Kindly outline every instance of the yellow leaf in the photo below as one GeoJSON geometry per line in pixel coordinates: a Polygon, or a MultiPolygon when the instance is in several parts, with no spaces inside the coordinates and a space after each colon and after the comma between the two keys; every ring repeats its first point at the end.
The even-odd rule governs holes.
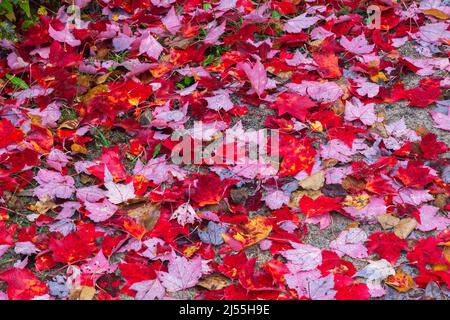
{"type": "Polygon", "coordinates": [[[321,122],[319,121],[315,121],[310,123],[310,126],[313,131],[319,132],[323,132],[323,126],[321,122]]]}
{"type": "Polygon", "coordinates": [[[99,85],[95,87],[94,87],[87,92],[82,98],[81,100],[86,104],[93,98],[98,94],[104,92],[108,91],[109,89],[107,85],[99,85]]]}
{"type": "Polygon", "coordinates": [[[387,81],[388,79],[384,73],[380,71],[381,72],[379,72],[375,75],[370,77],[370,78],[373,82],[377,83],[381,80],[383,81],[387,81]]]}
{"type": "Polygon", "coordinates": [[[243,225],[234,227],[230,231],[232,232],[223,235],[225,242],[229,243],[233,243],[241,248],[250,246],[257,243],[265,238],[269,235],[272,230],[272,225],[268,223],[268,218],[262,215],[258,215],[243,225]]]}
{"type": "Polygon", "coordinates": [[[45,7],[41,6],[40,6],[37,12],[39,16],[40,15],[44,15],[44,16],[48,14],[47,9],[45,7]]]}
{"type": "Polygon", "coordinates": [[[432,8],[434,9],[430,9],[422,10],[422,11],[425,15],[429,15],[439,19],[441,20],[445,20],[450,18],[447,14],[437,9],[432,8]]]}
{"type": "Polygon", "coordinates": [[[347,195],[344,200],[343,205],[348,206],[354,207],[359,210],[363,209],[368,203],[369,201],[369,195],[367,194],[361,194],[359,195],[354,195],[356,196],[351,195],[347,195]]]}
{"type": "Polygon", "coordinates": [[[194,244],[185,248],[183,251],[183,255],[187,257],[188,258],[192,257],[200,248],[202,243],[200,242],[198,242],[194,244]]]}
{"type": "Polygon", "coordinates": [[[57,205],[52,201],[48,198],[41,201],[37,201],[36,203],[28,205],[28,208],[32,211],[36,212],[40,214],[44,214],[50,210],[51,210],[57,207],[57,205]]]}
{"type": "Polygon", "coordinates": [[[450,247],[446,246],[443,251],[443,254],[446,260],[450,263],[450,247]]]}
{"type": "Polygon", "coordinates": [[[111,72],[105,74],[101,76],[100,76],[96,79],[96,83],[99,84],[103,84],[108,78],[111,74],[111,72]]]}
{"type": "Polygon", "coordinates": [[[41,116],[37,115],[27,114],[27,115],[31,120],[31,122],[32,124],[40,126],[41,124],[41,116]]]}
{"type": "Polygon", "coordinates": [[[392,275],[387,278],[385,282],[388,285],[400,292],[406,292],[414,288],[414,282],[411,276],[403,271],[401,268],[398,268],[395,275],[392,275]]]}
{"type": "Polygon", "coordinates": [[[67,120],[62,123],[61,124],[58,128],[59,129],[66,129],[73,130],[77,128],[79,124],[79,120],[77,119],[73,119],[71,120],[67,120]]]}
{"type": "Polygon", "coordinates": [[[432,266],[433,271],[446,271],[448,270],[448,266],[445,264],[435,264],[434,266],[433,264],[433,268],[432,266]]]}
{"type": "Polygon", "coordinates": [[[75,143],[71,145],[71,151],[76,153],[85,154],[85,156],[88,152],[86,148],[78,144],[75,143]]]}

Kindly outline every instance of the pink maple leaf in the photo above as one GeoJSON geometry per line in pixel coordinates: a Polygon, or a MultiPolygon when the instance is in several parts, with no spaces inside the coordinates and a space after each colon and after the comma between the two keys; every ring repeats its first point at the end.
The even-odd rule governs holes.
{"type": "Polygon", "coordinates": [[[195,286],[198,282],[202,274],[202,262],[200,257],[197,257],[189,261],[189,260],[182,256],[175,256],[169,264],[168,267],[168,272],[158,272],[158,277],[162,284],[169,292],[173,292],[186,289],[195,286]]]}
{"type": "Polygon", "coordinates": [[[111,265],[108,260],[104,255],[102,250],[100,250],[95,257],[93,257],[90,261],[86,263],[81,266],[81,270],[85,273],[92,274],[94,274],[113,273],[117,267],[116,265],[111,265]]]}
{"type": "Polygon", "coordinates": [[[105,198],[106,197],[105,192],[105,191],[96,186],[88,186],[90,187],[85,187],[77,189],[76,196],[80,201],[86,202],[90,202],[92,203],[97,202],[105,198]]]}
{"type": "Polygon", "coordinates": [[[332,241],[330,244],[330,249],[334,250],[340,257],[347,255],[353,258],[364,258],[368,256],[367,248],[364,245],[364,243],[367,239],[367,235],[362,229],[358,228],[350,228],[352,229],[342,231],[339,235],[337,239],[332,241]]]}
{"type": "Polygon", "coordinates": [[[65,167],[67,164],[72,158],[60,150],[58,149],[52,149],[47,157],[47,165],[52,168],[56,170],[61,171],[63,167],[65,167]]]}
{"type": "Polygon", "coordinates": [[[81,44],[81,40],[76,39],[70,31],[68,25],[65,25],[64,29],[60,31],[55,30],[50,24],[48,32],[50,36],[51,37],[58,42],[62,42],[68,44],[68,45],[73,47],[78,46],[81,44]]]}
{"type": "Polygon", "coordinates": [[[238,66],[240,68],[244,71],[248,78],[254,91],[260,96],[261,96],[265,89],[268,83],[268,79],[264,65],[258,60],[253,66],[249,63],[239,63],[238,66]]]}
{"type": "Polygon", "coordinates": [[[110,218],[118,209],[118,207],[106,199],[104,199],[103,202],[97,203],[91,203],[87,202],[85,205],[86,209],[88,212],[87,216],[92,220],[95,222],[101,222],[106,220],[110,218]]]}
{"type": "Polygon", "coordinates": [[[443,216],[437,215],[440,208],[429,205],[422,205],[419,209],[421,222],[417,227],[418,230],[425,232],[435,230],[445,230],[450,224],[450,218],[443,216]]]}
{"type": "Polygon", "coordinates": [[[284,26],[283,30],[289,33],[299,33],[304,29],[306,29],[313,25],[322,18],[319,16],[307,16],[307,13],[304,13],[300,15],[287,21],[284,26]]]}
{"type": "Polygon", "coordinates": [[[106,181],[105,186],[107,189],[106,195],[111,203],[115,204],[119,204],[127,201],[131,199],[135,198],[134,187],[133,182],[131,182],[125,185],[125,184],[116,183],[112,182],[107,182],[106,181]]]}
{"type": "Polygon", "coordinates": [[[431,115],[434,121],[435,127],[436,127],[443,130],[450,131],[450,115],[438,112],[431,112],[431,115]]]}
{"type": "Polygon", "coordinates": [[[159,300],[163,298],[165,294],[165,289],[159,280],[157,278],[152,280],[146,280],[139,282],[137,282],[130,286],[130,289],[137,291],[136,297],[135,295],[136,300],[153,300],[157,299],[159,300]]]}
{"type": "Polygon", "coordinates": [[[174,35],[181,27],[181,21],[179,17],[176,13],[173,5],[165,17],[161,19],[161,21],[169,32],[174,35]]]}
{"type": "Polygon", "coordinates": [[[346,50],[357,55],[361,55],[370,53],[374,49],[374,45],[369,45],[366,38],[364,34],[362,34],[350,40],[344,36],[341,37],[340,43],[346,50]]]}
{"type": "Polygon", "coordinates": [[[374,111],[375,104],[371,103],[364,105],[358,98],[352,98],[352,102],[346,101],[345,108],[345,120],[349,121],[360,120],[363,124],[368,125],[372,125],[377,121],[377,117],[374,111]]]}
{"type": "Polygon", "coordinates": [[[160,55],[163,50],[163,48],[159,42],[151,35],[147,32],[143,32],[145,33],[142,35],[140,44],[139,49],[139,55],[144,54],[144,53],[153,58],[156,60],[158,59],[160,55]]]}
{"type": "Polygon", "coordinates": [[[199,221],[201,220],[191,205],[187,202],[178,207],[173,213],[170,219],[177,219],[178,223],[182,225],[183,226],[187,224],[191,224],[195,222],[195,221],[199,221]]]}
{"type": "Polygon", "coordinates": [[[283,205],[288,203],[290,199],[289,195],[280,190],[276,190],[269,192],[263,199],[268,207],[273,210],[280,209],[283,205]]]}
{"type": "Polygon", "coordinates": [[[322,254],[320,249],[308,244],[301,244],[293,242],[290,242],[294,249],[279,252],[285,257],[285,258],[289,260],[291,264],[288,268],[292,271],[305,271],[312,270],[318,267],[322,262],[322,254]]]}
{"type": "Polygon", "coordinates": [[[329,300],[334,299],[336,292],[333,288],[334,288],[334,278],[333,274],[330,274],[325,277],[321,277],[321,273],[317,270],[312,271],[300,272],[297,273],[285,275],[287,285],[296,291],[299,298],[304,297],[308,299],[315,300],[329,300]]]}
{"type": "Polygon", "coordinates": [[[59,198],[66,199],[70,198],[75,190],[75,184],[74,179],[70,176],[64,176],[58,172],[45,169],[40,169],[36,177],[34,179],[40,184],[33,191],[33,195],[38,197],[42,201],[49,198],[50,199],[59,198]]]}
{"type": "Polygon", "coordinates": [[[375,221],[376,217],[386,213],[386,205],[384,199],[381,197],[372,197],[367,205],[363,208],[359,209],[355,207],[344,207],[343,209],[353,217],[367,221],[375,221]]]}
{"type": "Polygon", "coordinates": [[[216,44],[221,35],[225,32],[226,22],[227,21],[223,21],[220,25],[214,28],[210,29],[204,40],[203,40],[205,44],[216,44]]]}

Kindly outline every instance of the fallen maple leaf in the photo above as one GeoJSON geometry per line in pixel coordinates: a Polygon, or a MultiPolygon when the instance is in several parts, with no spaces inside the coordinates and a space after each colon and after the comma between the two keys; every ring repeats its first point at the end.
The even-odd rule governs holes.
{"type": "Polygon", "coordinates": [[[450,224],[450,218],[444,216],[438,215],[439,208],[433,206],[427,205],[423,205],[419,208],[420,216],[420,222],[417,227],[418,230],[425,232],[433,230],[443,230],[447,229],[450,224]]]}
{"type": "Polygon", "coordinates": [[[279,252],[291,262],[290,270],[294,272],[301,271],[306,271],[313,270],[319,266],[322,262],[322,253],[320,249],[310,245],[306,244],[299,244],[294,242],[290,242],[293,248],[289,250],[279,252]]]}
{"type": "Polygon", "coordinates": [[[93,221],[96,222],[100,222],[108,220],[109,218],[113,216],[116,211],[118,210],[118,206],[115,205],[106,199],[105,198],[102,202],[96,203],[91,203],[89,202],[85,203],[85,207],[88,212],[87,216],[93,221]]]}
{"type": "Polygon", "coordinates": [[[340,198],[332,198],[324,196],[320,196],[316,199],[313,199],[307,196],[303,196],[300,200],[299,205],[302,212],[305,216],[309,218],[326,214],[339,209],[343,206],[340,204],[341,200],[340,198]]]}
{"type": "Polygon", "coordinates": [[[158,42],[147,30],[142,36],[139,48],[139,54],[144,54],[144,53],[156,60],[158,59],[164,48],[158,42]]]}
{"type": "Polygon", "coordinates": [[[178,207],[173,213],[170,219],[177,219],[178,223],[182,225],[183,226],[187,224],[192,224],[196,222],[197,221],[201,221],[201,219],[197,214],[191,205],[187,202],[178,207]]]}
{"type": "Polygon", "coordinates": [[[296,17],[291,19],[286,22],[283,28],[284,31],[291,33],[299,33],[304,29],[308,28],[313,25],[322,18],[318,17],[320,16],[312,16],[308,17],[306,12],[296,17]]]}
{"type": "Polygon", "coordinates": [[[30,300],[44,295],[48,292],[48,288],[46,284],[38,279],[29,269],[12,268],[7,270],[0,273],[0,280],[7,282],[8,286],[7,290],[8,298],[11,300],[30,300]]]}
{"type": "Polygon", "coordinates": [[[400,257],[402,251],[406,250],[408,246],[406,241],[398,237],[393,233],[389,233],[377,232],[372,234],[368,237],[367,246],[368,252],[371,254],[377,253],[381,258],[385,259],[394,265],[400,257]]]}
{"type": "Polygon", "coordinates": [[[136,300],[152,300],[159,299],[159,300],[163,298],[165,294],[165,288],[158,279],[146,280],[132,284],[129,288],[137,292],[136,297],[135,295],[136,300]]]}
{"type": "Polygon", "coordinates": [[[327,52],[329,53],[323,53],[317,52],[319,53],[314,53],[313,58],[318,66],[317,70],[321,77],[329,79],[337,78],[341,77],[342,74],[339,68],[339,63],[338,65],[339,60],[337,56],[333,53],[327,52]]]}
{"type": "Polygon", "coordinates": [[[184,257],[180,256],[175,256],[169,263],[168,268],[168,272],[158,272],[158,277],[162,284],[169,292],[173,292],[186,289],[195,286],[198,282],[202,274],[202,262],[200,257],[196,257],[190,261],[184,257]]]}
{"type": "Polygon", "coordinates": [[[350,228],[349,230],[345,230],[339,234],[338,238],[330,243],[330,249],[334,250],[340,256],[347,255],[353,258],[358,259],[365,258],[368,256],[367,249],[364,245],[364,243],[367,239],[367,235],[362,229],[358,228],[350,228]]]}
{"type": "Polygon", "coordinates": [[[104,184],[107,189],[106,195],[111,203],[116,204],[120,204],[132,199],[135,198],[134,187],[133,182],[131,182],[125,185],[123,184],[117,184],[111,181],[109,181],[104,184]]]}
{"type": "Polygon", "coordinates": [[[341,37],[340,44],[348,51],[355,54],[359,55],[371,53],[374,48],[374,45],[369,45],[366,38],[364,34],[360,34],[360,35],[350,40],[347,37],[343,36],[341,37]]]}
{"type": "Polygon", "coordinates": [[[249,63],[241,63],[237,65],[244,71],[250,82],[254,91],[260,96],[263,94],[268,83],[268,79],[264,65],[258,60],[252,65],[249,63]]]}
{"type": "Polygon", "coordinates": [[[307,110],[317,105],[310,98],[291,92],[284,92],[279,94],[275,103],[273,107],[278,109],[278,114],[282,115],[287,113],[305,123],[306,116],[308,112],[307,110]]]}
{"type": "Polygon", "coordinates": [[[384,295],[384,290],[381,284],[381,280],[382,281],[391,275],[395,275],[395,271],[389,262],[383,259],[376,261],[372,261],[365,267],[361,270],[356,273],[356,276],[366,278],[367,280],[367,285],[369,289],[370,295],[373,297],[379,297],[384,295]]]}

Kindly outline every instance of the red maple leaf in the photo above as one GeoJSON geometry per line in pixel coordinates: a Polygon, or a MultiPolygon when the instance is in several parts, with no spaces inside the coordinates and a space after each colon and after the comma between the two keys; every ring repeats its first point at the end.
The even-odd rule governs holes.
{"type": "Polygon", "coordinates": [[[368,237],[367,247],[369,254],[378,254],[381,258],[385,259],[391,263],[391,264],[395,264],[401,255],[401,251],[406,250],[408,246],[406,241],[398,237],[393,233],[376,232],[372,234],[368,237]]]}
{"type": "Polygon", "coordinates": [[[428,168],[422,167],[417,164],[410,161],[406,168],[400,167],[396,176],[396,178],[400,180],[405,186],[413,188],[422,188],[429,183],[433,181],[434,178],[429,174],[430,170],[428,168]]]}
{"type": "Polygon", "coordinates": [[[339,59],[334,53],[330,52],[324,53],[317,52],[313,54],[314,62],[319,66],[317,70],[320,76],[324,78],[339,78],[342,74],[339,68],[339,64],[338,63],[339,59]]]}
{"type": "Polygon", "coordinates": [[[38,279],[31,271],[27,269],[12,268],[1,273],[0,274],[0,280],[7,282],[8,286],[7,293],[9,299],[14,300],[30,300],[35,297],[44,295],[48,292],[48,288],[46,284],[38,279]]]}
{"type": "Polygon", "coordinates": [[[81,224],[77,230],[69,234],[61,240],[54,239],[50,240],[49,248],[53,253],[54,260],[58,262],[71,263],[85,259],[93,254],[97,248],[95,241],[95,228],[93,224],[81,224]]]}
{"type": "Polygon", "coordinates": [[[333,198],[324,196],[320,196],[315,200],[307,196],[303,196],[300,200],[299,205],[301,210],[305,216],[309,218],[322,215],[342,208],[342,205],[340,204],[341,198],[333,198]]]}
{"type": "Polygon", "coordinates": [[[366,284],[357,281],[352,278],[353,277],[337,274],[334,277],[336,294],[335,296],[336,300],[366,300],[370,299],[369,289],[366,284]]]}
{"type": "Polygon", "coordinates": [[[309,174],[311,171],[314,164],[314,158],[317,152],[315,148],[310,144],[312,143],[310,139],[306,138],[299,139],[292,136],[287,136],[283,135],[281,140],[279,153],[283,158],[281,163],[279,172],[279,176],[293,176],[300,172],[300,171],[305,170],[309,174]]]}
{"type": "Polygon", "coordinates": [[[424,158],[428,159],[429,160],[434,160],[438,159],[438,155],[446,152],[450,150],[449,149],[444,143],[437,140],[436,135],[432,133],[427,133],[422,139],[420,145],[420,147],[423,153],[424,158]]]}
{"type": "Polygon", "coordinates": [[[210,204],[216,204],[220,202],[224,197],[228,187],[239,181],[235,179],[227,179],[221,180],[217,175],[213,173],[208,174],[198,174],[188,181],[187,181],[190,192],[190,197],[201,207],[210,204]]]}
{"type": "Polygon", "coordinates": [[[24,136],[24,133],[20,130],[14,127],[10,120],[6,119],[8,118],[4,118],[0,120],[0,148],[3,148],[13,143],[17,143],[23,140],[24,136]]]}
{"type": "Polygon", "coordinates": [[[278,96],[276,101],[273,106],[273,108],[277,109],[280,116],[287,113],[301,121],[304,122],[309,109],[315,106],[317,104],[308,97],[299,95],[299,94],[291,92],[283,92],[278,96]]]}

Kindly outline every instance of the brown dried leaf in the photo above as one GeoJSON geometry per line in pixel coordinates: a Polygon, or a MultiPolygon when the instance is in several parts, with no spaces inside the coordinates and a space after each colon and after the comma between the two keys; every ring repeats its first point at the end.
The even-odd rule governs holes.
{"type": "Polygon", "coordinates": [[[342,180],[342,185],[345,190],[355,192],[359,192],[364,190],[366,185],[366,183],[362,180],[357,179],[351,176],[348,176],[342,180]]]}
{"type": "Polygon", "coordinates": [[[307,178],[299,182],[299,184],[303,189],[314,190],[318,190],[324,185],[325,177],[324,171],[320,171],[313,174],[307,178]]]}
{"type": "Polygon", "coordinates": [[[444,194],[437,194],[435,198],[434,204],[441,209],[445,209],[444,208],[447,204],[447,199],[448,197],[444,194]]]}
{"type": "Polygon", "coordinates": [[[401,219],[399,223],[396,226],[394,232],[398,237],[402,239],[406,239],[412,231],[416,228],[417,224],[417,221],[413,218],[404,218],[406,219],[401,219]]]}
{"type": "Polygon", "coordinates": [[[69,295],[68,299],[71,300],[91,300],[94,298],[96,291],[94,287],[84,286],[80,287],[72,290],[69,295]]]}
{"type": "Polygon", "coordinates": [[[80,121],[78,119],[74,119],[72,120],[68,120],[63,122],[58,128],[59,129],[68,129],[72,130],[76,129],[79,125],[80,121]]]}
{"type": "Polygon", "coordinates": [[[46,199],[42,201],[37,201],[37,202],[33,204],[29,204],[28,207],[31,211],[41,214],[44,214],[50,210],[51,210],[57,207],[57,206],[54,202],[49,199],[46,199]]]}
{"type": "Polygon", "coordinates": [[[223,289],[223,288],[227,287],[230,283],[230,279],[220,274],[212,274],[200,280],[197,284],[197,285],[210,291],[223,289]]]}
{"type": "Polygon", "coordinates": [[[149,202],[142,204],[140,203],[132,205],[132,208],[128,209],[128,215],[135,219],[149,231],[153,229],[157,222],[160,216],[160,204],[157,204],[149,202]]]}
{"type": "Polygon", "coordinates": [[[384,230],[385,229],[389,229],[393,228],[398,225],[398,224],[400,221],[400,219],[396,217],[389,214],[384,214],[377,217],[378,221],[384,230]]]}

